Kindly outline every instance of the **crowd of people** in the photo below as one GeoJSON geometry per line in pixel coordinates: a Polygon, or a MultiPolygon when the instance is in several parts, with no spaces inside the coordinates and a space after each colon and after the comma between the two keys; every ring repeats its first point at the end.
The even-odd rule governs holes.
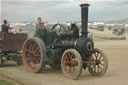
{"type": "MultiPolygon", "coordinates": [[[[3,20],[3,24],[1,26],[1,32],[6,33],[11,33],[16,34],[16,32],[15,32],[13,27],[9,25],[10,24],[6,21],[8,20],[3,20]]],[[[36,25],[36,29],[35,34],[38,34],[38,31],[42,30],[44,32],[48,31],[46,29],[45,23],[44,23],[42,18],[40,17],[38,17],[38,21],[36,25]]]]}

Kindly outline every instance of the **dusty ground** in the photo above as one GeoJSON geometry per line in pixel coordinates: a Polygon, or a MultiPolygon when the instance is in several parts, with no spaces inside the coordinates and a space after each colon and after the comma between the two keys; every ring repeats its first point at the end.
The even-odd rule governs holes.
{"type": "Polygon", "coordinates": [[[116,40],[110,41],[107,40],[103,41],[95,41],[95,47],[102,49],[108,56],[109,60],[109,67],[106,74],[104,76],[100,77],[95,77],[90,74],[87,70],[83,70],[83,71],[79,79],[77,80],[72,80],[64,77],[62,72],[60,71],[54,70],[49,67],[46,68],[45,72],[37,74],[26,71],[23,66],[15,66],[15,63],[14,65],[10,65],[3,67],[0,68],[0,74],[1,78],[0,79],[4,76],[4,78],[9,78],[17,82],[17,85],[19,84],[22,85],[128,85],[128,40],[116,40]]]}

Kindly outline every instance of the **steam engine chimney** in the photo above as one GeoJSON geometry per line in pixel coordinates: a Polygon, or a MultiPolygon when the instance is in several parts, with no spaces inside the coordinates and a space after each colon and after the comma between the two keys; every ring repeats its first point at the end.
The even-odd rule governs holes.
{"type": "Polygon", "coordinates": [[[82,4],[80,5],[81,9],[81,18],[82,32],[82,38],[87,38],[88,36],[88,10],[89,4],[82,4]]]}

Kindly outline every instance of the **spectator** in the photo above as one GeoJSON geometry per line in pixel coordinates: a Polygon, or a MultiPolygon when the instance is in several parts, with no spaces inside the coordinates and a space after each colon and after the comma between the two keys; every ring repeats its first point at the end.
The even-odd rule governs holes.
{"type": "Polygon", "coordinates": [[[13,28],[14,27],[10,26],[10,30],[9,33],[11,33],[16,34],[16,33],[13,28]]]}
{"type": "Polygon", "coordinates": [[[7,20],[4,20],[2,25],[1,28],[2,28],[1,32],[9,33],[8,32],[9,28],[10,28],[8,22],[7,24],[7,20]]]}

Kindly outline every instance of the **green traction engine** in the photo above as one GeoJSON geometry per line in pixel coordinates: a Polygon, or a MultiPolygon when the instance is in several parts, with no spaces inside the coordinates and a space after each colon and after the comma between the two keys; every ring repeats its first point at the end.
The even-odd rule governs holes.
{"type": "Polygon", "coordinates": [[[80,5],[81,9],[81,35],[80,37],[79,30],[79,29],[76,24],[71,24],[71,28],[70,26],[69,28],[61,24],[55,24],[51,29],[51,30],[44,33],[43,34],[42,30],[39,30],[38,36],[35,36],[26,40],[23,47],[23,51],[22,56],[24,63],[25,68],[30,71],[33,72],[37,73],[43,71],[46,65],[50,65],[53,69],[56,69],[61,68],[65,76],[72,79],[77,79],[80,75],[82,71],[82,69],[88,69],[88,70],[92,75],[97,76],[102,76],[106,71],[108,67],[108,63],[107,56],[100,50],[96,48],[94,48],[94,43],[92,38],[88,36],[88,10],[89,4],[82,4],[80,5]]]}

